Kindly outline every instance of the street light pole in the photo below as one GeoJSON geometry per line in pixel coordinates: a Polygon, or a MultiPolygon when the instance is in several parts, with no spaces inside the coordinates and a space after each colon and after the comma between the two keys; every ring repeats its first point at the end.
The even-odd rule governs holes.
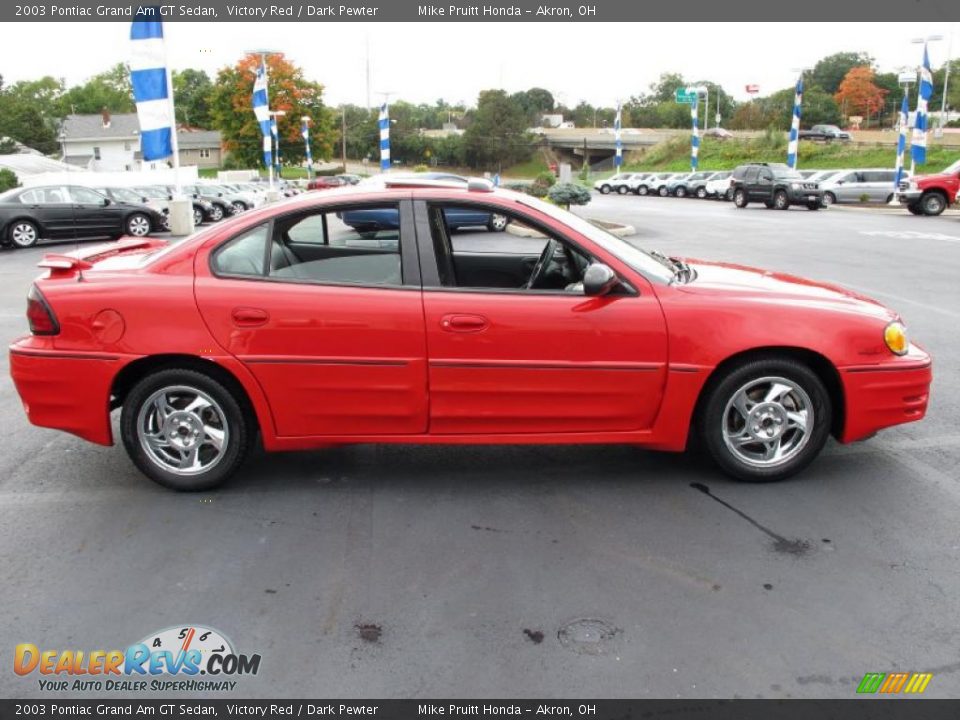
{"type": "Polygon", "coordinates": [[[946,121],[946,117],[947,97],[949,84],[949,80],[952,61],[952,48],[953,32],[951,31],[948,42],[947,59],[945,69],[945,73],[944,84],[942,92],[942,102],[939,127],[941,137],[946,121]]]}

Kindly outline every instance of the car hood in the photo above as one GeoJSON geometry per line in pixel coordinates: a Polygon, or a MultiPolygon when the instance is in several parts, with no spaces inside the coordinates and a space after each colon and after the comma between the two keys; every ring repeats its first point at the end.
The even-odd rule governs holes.
{"type": "Polygon", "coordinates": [[[695,279],[684,285],[678,286],[683,292],[728,294],[743,299],[754,299],[758,302],[779,303],[838,309],[888,320],[897,319],[897,314],[877,301],[847,288],[835,284],[811,280],[785,273],[774,272],[742,265],[688,259],[687,261],[696,272],[695,279]]]}
{"type": "Polygon", "coordinates": [[[933,174],[916,175],[906,179],[911,182],[921,183],[933,181],[934,182],[941,182],[945,181],[952,182],[956,180],[956,173],[931,173],[933,174]]]}

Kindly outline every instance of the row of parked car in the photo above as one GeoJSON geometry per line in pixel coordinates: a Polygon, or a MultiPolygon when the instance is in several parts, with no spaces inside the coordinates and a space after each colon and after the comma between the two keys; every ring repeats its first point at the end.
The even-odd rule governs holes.
{"type": "MultiPolygon", "coordinates": [[[[31,247],[41,239],[117,238],[127,235],[139,237],[169,229],[169,206],[177,190],[171,185],[129,186],[104,186],[50,185],[14,189],[0,195],[0,244],[17,248],[31,247]]],[[[194,226],[212,223],[262,205],[266,202],[268,187],[266,183],[252,182],[217,183],[202,182],[183,186],[182,191],[192,202],[194,226]]],[[[281,194],[288,196],[301,192],[294,184],[283,183],[277,187],[281,194]]]]}
{"type": "Polygon", "coordinates": [[[895,186],[896,171],[888,168],[858,168],[798,171],[778,163],[747,163],[731,171],[703,171],[690,173],[650,172],[621,173],[596,181],[593,188],[604,194],[608,193],[706,198],[731,201],[741,208],[752,202],[764,202],[768,207],[785,208],[796,204],[815,209],[839,203],[887,203],[896,198],[916,215],[939,215],[958,195],[955,179],[958,170],[953,166],[936,175],[913,178],[905,169],[899,187],[895,186]]]}

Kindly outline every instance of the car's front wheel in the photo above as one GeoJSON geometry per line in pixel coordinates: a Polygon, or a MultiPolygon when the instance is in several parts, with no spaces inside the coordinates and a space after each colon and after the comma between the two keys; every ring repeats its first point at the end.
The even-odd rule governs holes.
{"type": "Polygon", "coordinates": [[[609,194],[611,191],[611,186],[607,184],[603,184],[599,189],[602,194],[609,194]]]}
{"type": "Polygon", "coordinates": [[[18,248],[27,248],[35,246],[39,239],[39,231],[37,225],[27,220],[18,220],[9,228],[9,238],[11,243],[18,248]]]}
{"type": "Polygon", "coordinates": [[[617,193],[621,195],[627,194],[629,190],[626,186],[622,185],[617,187],[617,193]]]}
{"type": "Polygon", "coordinates": [[[713,458],[725,472],[743,481],[762,482],[782,480],[802,470],[819,454],[828,437],[832,419],[832,407],[829,394],[820,378],[807,366],[789,358],[770,356],[741,363],[726,371],[707,391],[699,418],[699,428],[701,439],[713,458]]]}
{"type": "Polygon", "coordinates": [[[218,222],[223,219],[224,215],[224,211],[222,207],[215,204],[209,212],[210,218],[213,222],[218,222]]]}
{"type": "Polygon", "coordinates": [[[490,216],[487,226],[488,231],[493,232],[503,232],[506,228],[509,222],[509,218],[503,214],[493,213],[490,216]]]}
{"type": "Polygon", "coordinates": [[[947,201],[945,196],[939,192],[928,192],[921,197],[920,206],[924,215],[931,216],[937,216],[943,213],[947,206],[947,201]]]}
{"type": "Polygon", "coordinates": [[[151,225],[149,217],[142,213],[133,213],[127,219],[125,225],[126,234],[137,237],[142,237],[148,235],[151,230],[151,225]]]}
{"type": "Polygon", "coordinates": [[[648,186],[642,185],[638,187],[636,191],[638,195],[642,196],[646,196],[647,195],[649,191],[647,187],[648,186]]]}
{"type": "Polygon", "coordinates": [[[686,197],[687,193],[687,191],[685,187],[681,186],[675,190],[675,193],[676,197],[681,198],[686,197]]]}
{"type": "Polygon", "coordinates": [[[669,194],[669,190],[665,187],[667,186],[663,186],[659,188],[658,192],[659,196],[664,197],[668,196],[669,194]]]}
{"type": "Polygon", "coordinates": [[[194,370],[168,369],[149,375],[132,388],[124,401],[120,425],[124,446],[134,464],[152,480],[169,488],[182,491],[200,491],[216,487],[232,475],[245,459],[253,433],[252,426],[233,393],[213,378],[194,370]]]}
{"type": "Polygon", "coordinates": [[[707,191],[705,187],[699,187],[696,191],[696,197],[700,199],[705,199],[707,196],[707,191]]]}
{"type": "Polygon", "coordinates": [[[737,208],[744,208],[748,205],[748,201],[746,192],[742,189],[736,189],[733,194],[733,202],[737,208]]]}
{"type": "Polygon", "coordinates": [[[238,214],[243,212],[247,210],[247,206],[244,202],[240,201],[233,201],[232,204],[234,214],[238,214]]]}
{"type": "Polygon", "coordinates": [[[822,201],[824,206],[829,206],[836,203],[836,197],[834,193],[830,192],[826,192],[823,196],[823,200],[822,201]]]}

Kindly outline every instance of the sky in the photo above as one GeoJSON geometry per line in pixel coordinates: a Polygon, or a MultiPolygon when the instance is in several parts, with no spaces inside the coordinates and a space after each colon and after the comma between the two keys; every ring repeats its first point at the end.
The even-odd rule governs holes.
{"type": "MultiPolygon", "coordinates": [[[[439,98],[473,105],[480,90],[499,87],[511,92],[536,87],[547,88],[558,101],[572,107],[582,99],[594,105],[611,106],[643,91],[664,72],[679,72],[686,78],[720,83],[738,99],[746,99],[745,85],[758,84],[763,95],[794,84],[795,68],[810,67],[820,58],[839,51],[867,51],[885,72],[918,65],[923,51],[910,40],[939,33],[945,39],[930,45],[931,64],[938,67],[946,60],[952,32],[952,57],[960,54],[958,23],[466,23],[268,23],[178,22],[165,25],[169,63],[173,69],[198,68],[214,75],[219,68],[235,63],[249,49],[280,50],[304,69],[307,77],[325,84],[327,104],[367,104],[367,49],[369,45],[371,104],[378,104],[384,92],[411,102],[432,102],[439,98]]],[[[117,63],[127,61],[129,23],[7,23],[0,49],[0,71],[6,83],[48,75],[65,78],[71,86],[117,63]]]]}

